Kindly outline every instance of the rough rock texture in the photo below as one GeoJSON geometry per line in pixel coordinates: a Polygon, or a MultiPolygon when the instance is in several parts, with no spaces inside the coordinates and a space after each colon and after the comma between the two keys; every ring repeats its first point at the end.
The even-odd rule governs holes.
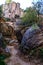
{"type": "Polygon", "coordinates": [[[0,31],[4,36],[8,36],[8,37],[12,35],[13,35],[14,32],[13,27],[12,27],[6,23],[0,23],[0,31]]]}
{"type": "Polygon", "coordinates": [[[43,45],[43,32],[42,34],[41,29],[36,27],[36,28],[31,27],[31,28],[26,30],[26,32],[25,32],[21,43],[19,47],[19,48],[22,52],[26,54],[27,53],[28,53],[33,49],[34,49],[43,45]]]}

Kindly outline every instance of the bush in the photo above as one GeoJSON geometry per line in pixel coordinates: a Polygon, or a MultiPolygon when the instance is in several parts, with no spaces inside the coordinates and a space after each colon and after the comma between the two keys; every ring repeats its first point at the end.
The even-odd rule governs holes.
{"type": "Polygon", "coordinates": [[[6,63],[4,61],[0,60],[0,65],[6,65],[6,63]]]}
{"type": "Polygon", "coordinates": [[[40,58],[43,59],[43,48],[38,49],[40,50],[39,53],[40,58]]]}
{"type": "Polygon", "coordinates": [[[5,18],[5,21],[10,21],[10,19],[9,18],[5,18]]]}
{"type": "Polygon", "coordinates": [[[7,58],[7,55],[4,54],[0,54],[0,60],[3,60],[7,58]]]}
{"type": "Polygon", "coordinates": [[[28,25],[29,26],[33,25],[33,24],[38,22],[37,13],[35,9],[34,11],[34,9],[30,7],[31,8],[26,9],[26,11],[23,17],[22,18],[22,24],[24,25],[28,25]]]}

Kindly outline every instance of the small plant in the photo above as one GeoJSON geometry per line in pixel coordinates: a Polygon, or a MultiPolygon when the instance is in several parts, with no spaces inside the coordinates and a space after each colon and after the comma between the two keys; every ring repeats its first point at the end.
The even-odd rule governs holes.
{"type": "Polygon", "coordinates": [[[40,50],[39,53],[40,58],[43,59],[43,48],[38,49],[40,50]]]}
{"type": "Polygon", "coordinates": [[[0,65],[6,65],[6,63],[4,61],[0,60],[0,65]]]}
{"type": "Polygon", "coordinates": [[[5,18],[5,21],[10,21],[10,19],[9,18],[5,18]]]}

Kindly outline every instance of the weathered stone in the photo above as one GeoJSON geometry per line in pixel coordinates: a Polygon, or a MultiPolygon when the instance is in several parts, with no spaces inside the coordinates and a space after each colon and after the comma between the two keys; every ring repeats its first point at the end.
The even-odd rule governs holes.
{"type": "Polygon", "coordinates": [[[25,32],[20,45],[19,48],[21,51],[25,53],[29,53],[31,50],[36,48],[42,45],[43,45],[43,35],[40,28],[37,26],[36,25],[34,29],[34,26],[32,27],[31,28],[26,30],[26,32],[25,32]]]}

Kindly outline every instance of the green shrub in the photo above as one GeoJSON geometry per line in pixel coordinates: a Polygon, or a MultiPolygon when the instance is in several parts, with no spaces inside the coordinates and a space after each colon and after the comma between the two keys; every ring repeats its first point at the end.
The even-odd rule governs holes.
{"type": "Polygon", "coordinates": [[[37,48],[30,51],[29,55],[32,56],[39,58],[42,60],[43,60],[43,48],[41,47],[39,48],[37,48]]]}
{"type": "Polygon", "coordinates": [[[39,53],[40,58],[43,59],[43,48],[38,49],[40,50],[39,53]]]}
{"type": "Polygon", "coordinates": [[[4,61],[0,60],[0,65],[6,65],[6,63],[4,61]]]}
{"type": "Polygon", "coordinates": [[[9,18],[5,18],[5,21],[10,21],[10,19],[9,18]]]}
{"type": "Polygon", "coordinates": [[[7,56],[3,54],[0,54],[0,60],[3,60],[7,58],[7,56]]]}

